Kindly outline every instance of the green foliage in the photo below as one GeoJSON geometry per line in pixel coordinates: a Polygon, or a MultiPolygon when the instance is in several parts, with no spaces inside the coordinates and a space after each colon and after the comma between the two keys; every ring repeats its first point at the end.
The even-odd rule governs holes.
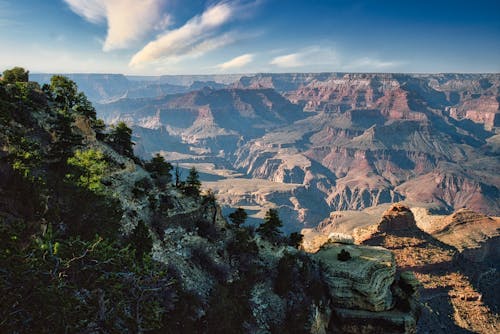
{"type": "Polygon", "coordinates": [[[258,227],[257,232],[264,238],[272,242],[278,242],[282,234],[279,228],[283,226],[283,224],[280,218],[276,209],[269,209],[265,215],[264,222],[258,227]]]}
{"type": "Polygon", "coordinates": [[[299,248],[302,243],[303,237],[303,235],[297,232],[293,232],[289,235],[288,240],[288,245],[295,248],[299,248]]]}
{"type": "Polygon", "coordinates": [[[172,176],[170,173],[173,167],[170,163],[166,162],[162,155],[157,153],[149,162],[144,165],[146,169],[156,181],[158,185],[162,186],[166,186],[168,184],[172,181],[172,176]]]}
{"type": "Polygon", "coordinates": [[[246,212],[243,208],[239,207],[234,212],[229,215],[229,217],[232,223],[237,227],[239,227],[244,224],[248,216],[246,212]]]}
{"type": "MultiPolygon", "coordinates": [[[[133,249],[102,238],[98,237],[90,241],[71,239],[58,242],[54,240],[40,240],[23,247],[20,241],[11,242],[9,246],[11,250],[9,257],[0,256],[0,288],[1,298],[0,317],[3,321],[0,325],[0,332],[36,332],[45,333],[74,332],[139,332],[157,329],[163,326],[163,315],[172,309],[176,294],[173,280],[161,263],[153,262],[148,256],[138,265],[133,249]]],[[[2,245],[2,254],[6,251],[2,245]]]]}
{"type": "Polygon", "coordinates": [[[75,82],[64,76],[58,75],[54,75],[50,81],[50,96],[55,103],[57,108],[61,109],[66,112],[70,112],[76,104],[78,92],[78,88],[75,82]]]}
{"type": "Polygon", "coordinates": [[[75,148],[82,145],[83,138],[72,131],[73,117],[68,112],[62,111],[56,112],[56,118],[52,126],[51,132],[52,140],[52,144],[49,151],[50,157],[60,168],[65,167],[68,158],[73,155],[73,152],[75,148]]]}
{"type": "Polygon", "coordinates": [[[2,79],[4,82],[13,84],[17,82],[28,82],[29,80],[29,71],[26,71],[24,68],[20,67],[15,67],[9,70],[5,70],[3,73],[2,79]]]}
{"type": "Polygon", "coordinates": [[[142,259],[150,253],[152,248],[152,240],[149,229],[141,219],[131,234],[128,239],[130,243],[135,250],[135,254],[138,261],[142,261],[142,259]]]}
{"type": "Polygon", "coordinates": [[[132,131],[124,122],[120,122],[115,126],[113,127],[110,134],[108,139],[111,146],[119,153],[128,157],[133,158],[134,156],[133,152],[132,131]]]}
{"type": "Polygon", "coordinates": [[[197,197],[200,195],[201,182],[200,181],[198,172],[195,167],[192,167],[186,180],[184,188],[184,191],[188,196],[197,197]]]}
{"type": "Polygon", "coordinates": [[[35,179],[35,172],[36,168],[40,166],[41,160],[41,156],[40,147],[37,142],[25,137],[14,137],[11,139],[11,143],[9,147],[9,157],[10,163],[13,169],[18,172],[25,178],[34,181],[35,179]]]}
{"type": "Polygon", "coordinates": [[[216,333],[225,334],[242,333],[246,332],[244,326],[245,322],[252,318],[252,314],[248,302],[250,295],[250,291],[243,281],[238,281],[231,284],[217,285],[212,295],[213,296],[207,313],[202,320],[203,333],[216,333]]]}
{"type": "Polygon", "coordinates": [[[80,150],[76,150],[74,156],[67,159],[68,165],[73,167],[73,173],[67,175],[67,178],[73,181],[77,185],[93,192],[97,193],[101,193],[104,191],[104,187],[101,181],[105,173],[109,168],[102,151],[93,149],[89,149],[84,151],[80,150]]]}
{"type": "Polygon", "coordinates": [[[90,119],[93,125],[96,123],[96,113],[95,109],[87,98],[84,93],[78,91],[77,83],[66,77],[60,75],[56,75],[51,78],[50,85],[44,89],[54,103],[57,108],[67,113],[82,115],[90,119]]]}
{"type": "Polygon", "coordinates": [[[101,119],[96,119],[93,123],[93,128],[96,133],[96,138],[99,140],[104,140],[105,136],[104,132],[106,128],[106,126],[103,120],[101,119]]]}
{"type": "Polygon", "coordinates": [[[338,260],[343,262],[347,261],[351,259],[351,256],[349,252],[343,249],[342,249],[340,253],[337,256],[338,260]]]}

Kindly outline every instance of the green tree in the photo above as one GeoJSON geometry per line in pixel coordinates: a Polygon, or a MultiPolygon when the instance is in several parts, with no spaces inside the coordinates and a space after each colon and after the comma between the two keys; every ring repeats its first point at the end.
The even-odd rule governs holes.
{"type": "Polygon", "coordinates": [[[146,169],[157,182],[159,185],[164,186],[172,181],[172,176],[170,173],[173,167],[170,163],[166,162],[162,155],[157,153],[149,162],[144,165],[146,169]]]}
{"type": "Polygon", "coordinates": [[[120,122],[115,126],[114,126],[110,134],[108,139],[112,147],[119,153],[128,157],[133,158],[134,156],[133,152],[132,131],[124,122],[120,122]]]}
{"type": "Polygon", "coordinates": [[[234,212],[229,215],[229,217],[232,223],[237,227],[239,227],[244,224],[247,218],[247,214],[245,210],[243,208],[239,207],[234,212]]]}
{"type": "Polygon", "coordinates": [[[294,232],[290,234],[288,238],[288,245],[293,247],[295,248],[299,248],[301,244],[303,239],[303,235],[297,232],[294,232]]]}
{"type": "Polygon", "coordinates": [[[65,166],[68,157],[73,155],[74,148],[81,145],[83,139],[80,135],[74,134],[72,130],[73,122],[73,117],[67,112],[60,110],[56,115],[55,121],[52,125],[51,133],[52,143],[49,149],[49,156],[61,167],[65,166]]]}
{"type": "Polygon", "coordinates": [[[187,195],[195,197],[198,197],[200,193],[201,183],[199,179],[199,174],[195,167],[191,167],[188,177],[186,179],[185,191],[187,195]]]}
{"type": "Polygon", "coordinates": [[[28,82],[29,80],[29,71],[26,71],[24,68],[20,67],[15,67],[9,70],[5,70],[3,73],[2,80],[5,82],[15,84],[13,83],[20,82],[28,82]]]}
{"type": "Polygon", "coordinates": [[[75,82],[64,76],[58,75],[53,75],[50,81],[50,96],[52,100],[56,103],[57,108],[64,110],[66,112],[70,112],[77,103],[78,99],[78,88],[75,82]]]}
{"type": "Polygon", "coordinates": [[[85,151],[77,150],[73,157],[68,158],[67,164],[74,167],[74,174],[69,174],[68,178],[73,180],[77,185],[96,193],[101,193],[104,191],[104,187],[101,181],[108,167],[105,157],[102,151],[91,149],[85,151]]]}
{"type": "Polygon", "coordinates": [[[72,110],[78,114],[82,115],[89,118],[92,122],[92,126],[95,127],[97,120],[96,110],[95,109],[84,93],[80,92],[76,95],[72,110]]]}
{"type": "Polygon", "coordinates": [[[135,254],[137,259],[141,264],[144,257],[144,255],[148,255],[152,248],[152,241],[149,229],[141,219],[135,228],[129,238],[129,241],[135,249],[135,254]]]}
{"type": "Polygon", "coordinates": [[[278,241],[281,235],[281,231],[278,229],[283,226],[283,224],[280,218],[276,209],[269,209],[265,215],[264,222],[257,228],[257,232],[264,238],[270,241],[274,242],[278,241]]]}

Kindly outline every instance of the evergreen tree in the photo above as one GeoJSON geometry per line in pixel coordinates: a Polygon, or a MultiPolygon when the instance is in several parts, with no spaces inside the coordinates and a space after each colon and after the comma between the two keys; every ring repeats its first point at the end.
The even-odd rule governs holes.
{"type": "Polygon", "coordinates": [[[109,141],[112,147],[119,153],[128,157],[132,158],[134,157],[133,152],[132,131],[124,122],[119,122],[112,130],[109,136],[109,141]]]}
{"type": "Polygon", "coordinates": [[[229,215],[229,217],[232,223],[237,227],[239,227],[244,224],[246,219],[247,219],[247,214],[245,210],[244,209],[240,207],[241,208],[237,208],[234,212],[229,215]]]}
{"type": "Polygon", "coordinates": [[[57,108],[61,109],[66,112],[70,113],[72,109],[77,103],[79,94],[77,86],[75,82],[64,76],[56,75],[51,78],[50,83],[50,90],[51,98],[55,103],[57,108]]]}
{"type": "Polygon", "coordinates": [[[50,147],[49,155],[53,159],[55,163],[62,166],[65,165],[68,158],[73,155],[74,148],[82,144],[82,136],[73,133],[72,129],[73,117],[68,113],[62,110],[57,113],[56,118],[51,130],[53,143],[50,147]]]}
{"type": "Polygon", "coordinates": [[[277,242],[282,232],[278,229],[283,226],[283,224],[280,218],[276,209],[269,209],[266,213],[263,223],[258,227],[257,232],[264,238],[268,240],[273,242],[277,242]]]}
{"type": "Polygon", "coordinates": [[[189,196],[198,197],[200,193],[201,183],[199,179],[199,175],[198,172],[195,167],[192,167],[186,180],[185,191],[189,196]]]}
{"type": "Polygon", "coordinates": [[[166,162],[162,155],[157,153],[145,166],[146,169],[157,182],[159,185],[164,186],[172,181],[172,177],[170,173],[173,167],[170,163],[166,162]]]}
{"type": "Polygon", "coordinates": [[[303,239],[303,235],[297,232],[294,232],[290,234],[288,238],[288,245],[294,247],[294,248],[298,248],[301,244],[303,239]]]}
{"type": "Polygon", "coordinates": [[[152,241],[149,229],[141,219],[135,228],[129,238],[129,241],[135,249],[135,254],[138,261],[142,262],[144,255],[148,255],[152,248],[152,241]]]}
{"type": "Polygon", "coordinates": [[[75,111],[78,114],[82,115],[88,118],[92,121],[92,126],[94,127],[97,121],[96,116],[96,111],[92,104],[82,92],[80,92],[76,95],[75,99],[74,103],[75,103],[71,110],[75,111]]]}

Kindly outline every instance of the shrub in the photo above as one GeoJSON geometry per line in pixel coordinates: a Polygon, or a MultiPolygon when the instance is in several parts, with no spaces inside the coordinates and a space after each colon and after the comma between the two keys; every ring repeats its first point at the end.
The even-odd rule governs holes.
{"type": "Polygon", "coordinates": [[[244,224],[248,216],[246,212],[243,208],[239,207],[234,212],[229,215],[229,218],[233,224],[234,225],[237,227],[239,227],[244,224]]]}
{"type": "Polygon", "coordinates": [[[351,256],[349,252],[343,249],[342,249],[340,253],[337,256],[338,260],[343,262],[347,261],[351,259],[351,256]]]}

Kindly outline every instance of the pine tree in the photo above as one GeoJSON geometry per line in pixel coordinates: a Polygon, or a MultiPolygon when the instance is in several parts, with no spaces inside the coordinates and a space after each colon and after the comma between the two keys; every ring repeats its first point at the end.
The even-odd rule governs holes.
{"type": "Polygon", "coordinates": [[[199,175],[198,172],[195,167],[192,167],[186,180],[186,182],[185,191],[187,195],[195,197],[198,197],[200,193],[201,183],[199,179],[199,175]]]}
{"type": "Polygon", "coordinates": [[[258,227],[257,232],[264,238],[268,240],[273,242],[277,242],[282,234],[279,228],[283,226],[283,224],[280,218],[276,209],[269,209],[266,213],[263,223],[258,227]]]}
{"type": "Polygon", "coordinates": [[[173,167],[170,163],[166,162],[162,155],[157,153],[145,166],[146,169],[157,182],[159,185],[164,186],[172,181],[172,176],[170,173],[173,167]]]}
{"type": "Polygon", "coordinates": [[[128,157],[133,158],[134,156],[133,152],[132,131],[124,122],[119,122],[112,130],[109,137],[109,141],[112,147],[119,153],[128,157]]]}
{"type": "Polygon", "coordinates": [[[239,207],[234,212],[229,215],[229,217],[233,224],[237,227],[239,227],[244,224],[246,219],[247,219],[247,214],[245,210],[243,208],[239,207]]]}

